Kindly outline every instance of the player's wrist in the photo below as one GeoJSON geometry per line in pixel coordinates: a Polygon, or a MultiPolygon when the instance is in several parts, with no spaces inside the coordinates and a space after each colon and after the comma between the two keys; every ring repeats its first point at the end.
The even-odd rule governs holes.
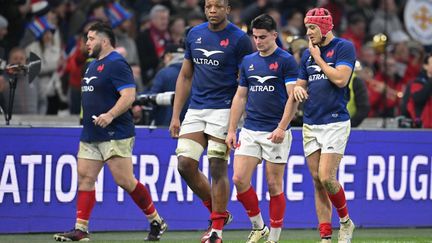
{"type": "Polygon", "coordinates": [[[280,125],[276,128],[279,129],[285,132],[287,129],[282,127],[282,125],[281,127],[280,125]]]}
{"type": "Polygon", "coordinates": [[[111,119],[115,119],[115,115],[110,111],[106,113],[108,114],[113,118],[111,119]]]}

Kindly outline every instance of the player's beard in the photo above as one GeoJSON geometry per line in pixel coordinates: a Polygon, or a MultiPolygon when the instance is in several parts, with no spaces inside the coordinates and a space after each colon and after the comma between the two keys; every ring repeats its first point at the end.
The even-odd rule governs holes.
{"type": "Polygon", "coordinates": [[[94,58],[98,59],[100,55],[101,51],[102,48],[100,43],[99,43],[95,45],[92,51],[89,56],[93,58],[94,58]]]}

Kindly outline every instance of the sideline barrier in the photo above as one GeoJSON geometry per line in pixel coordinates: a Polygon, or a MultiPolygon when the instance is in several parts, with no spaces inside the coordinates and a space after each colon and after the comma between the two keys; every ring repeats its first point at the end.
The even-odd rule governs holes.
{"type": "MultiPolygon", "coordinates": [[[[432,227],[432,131],[404,130],[399,131],[353,130],[338,175],[345,189],[350,213],[357,226],[366,227],[432,227]]],[[[37,232],[54,232],[67,230],[74,226],[77,181],[76,160],[80,128],[0,128],[0,233],[37,232]]],[[[158,210],[168,223],[171,230],[206,230],[209,215],[199,199],[187,188],[176,169],[177,161],[175,154],[176,141],[170,138],[167,129],[157,129],[137,128],[136,144],[133,152],[134,170],[135,175],[150,191],[158,210]]],[[[147,220],[126,193],[115,185],[107,166],[98,177],[97,189],[97,200],[90,222],[90,231],[144,230],[148,228],[147,220]]],[[[314,207],[312,182],[303,156],[300,130],[293,130],[293,141],[285,177],[284,189],[287,197],[287,206],[284,221],[284,228],[316,228],[317,222],[314,207]]],[[[231,181],[231,193],[228,208],[234,216],[234,221],[227,229],[250,229],[250,223],[245,212],[236,198],[236,193],[231,181]]],[[[266,192],[265,173],[261,164],[253,180],[253,185],[257,192],[264,219],[268,225],[268,204],[269,196],[266,192]]],[[[204,173],[208,175],[208,159],[204,155],[200,163],[204,173]]],[[[333,224],[337,225],[337,215],[333,209],[333,224]]],[[[232,178],[232,163],[229,167],[229,177],[232,178]]]]}

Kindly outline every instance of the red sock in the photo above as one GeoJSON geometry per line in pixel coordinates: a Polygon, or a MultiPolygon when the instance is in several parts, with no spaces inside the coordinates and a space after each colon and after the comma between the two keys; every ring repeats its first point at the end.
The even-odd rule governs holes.
{"type": "Polygon", "coordinates": [[[78,191],[77,200],[77,213],[76,215],[78,219],[86,220],[88,221],[90,217],[91,212],[94,206],[96,201],[95,196],[95,190],[91,190],[93,191],[78,191]]]}
{"type": "Polygon", "coordinates": [[[286,202],[284,193],[279,194],[279,195],[270,197],[270,224],[272,228],[281,228],[283,225],[284,213],[285,215],[286,202]]]}
{"type": "Polygon", "coordinates": [[[340,189],[337,193],[332,195],[330,194],[328,194],[329,198],[333,205],[336,209],[339,216],[339,218],[343,218],[348,215],[348,211],[346,201],[344,190],[341,186],[340,189]]]}
{"type": "Polygon", "coordinates": [[[320,237],[323,238],[331,238],[332,232],[332,228],[331,223],[326,222],[324,223],[320,223],[319,226],[320,237]]]}
{"type": "Polygon", "coordinates": [[[146,188],[142,183],[138,182],[135,189],[130,194],[130,195],[138,207],[147,215],[149,215],[155,212],[155,209],[151,196],[146,188]]]}
{"type": "Polygon", "coordinates": [[[225,220],[228,216],[228,214],[226,211],[222,213],[214,212],[211,213],[212,227],[214,229],[218,230],[222,230],[224,225],[225,220]]]}
{"type": "Polygon", "coordinates": [[[237,196],[238,201],[241,202],[241,203],[246,210],[247,213],[249,217],[257,216],[260,212],[258,199],[255,191],[253,187],[251,185],[250,188],[246,191],[242,193],[238,193],[237,196]]]}
{"type": "Polygon", "coordinates": [[[212,210],[212,203],[211,199],[207,200],[204,201],[204,199],[202,202],[207,209],[208,209],[211,214],[212,210]]]}

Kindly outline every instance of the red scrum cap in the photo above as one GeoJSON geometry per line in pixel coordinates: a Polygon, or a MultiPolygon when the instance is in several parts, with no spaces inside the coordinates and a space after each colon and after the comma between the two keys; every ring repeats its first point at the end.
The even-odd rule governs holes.
{"type": "Polygon", "coordinates": [[[312,24],[317,25],[320,29],[322,35],[324,38],[326,34],[333,29],[333,22],[331,14],[328,9],[322,8],[315,8],[308,11],[304,19],[304,24],[312,24]]]}

